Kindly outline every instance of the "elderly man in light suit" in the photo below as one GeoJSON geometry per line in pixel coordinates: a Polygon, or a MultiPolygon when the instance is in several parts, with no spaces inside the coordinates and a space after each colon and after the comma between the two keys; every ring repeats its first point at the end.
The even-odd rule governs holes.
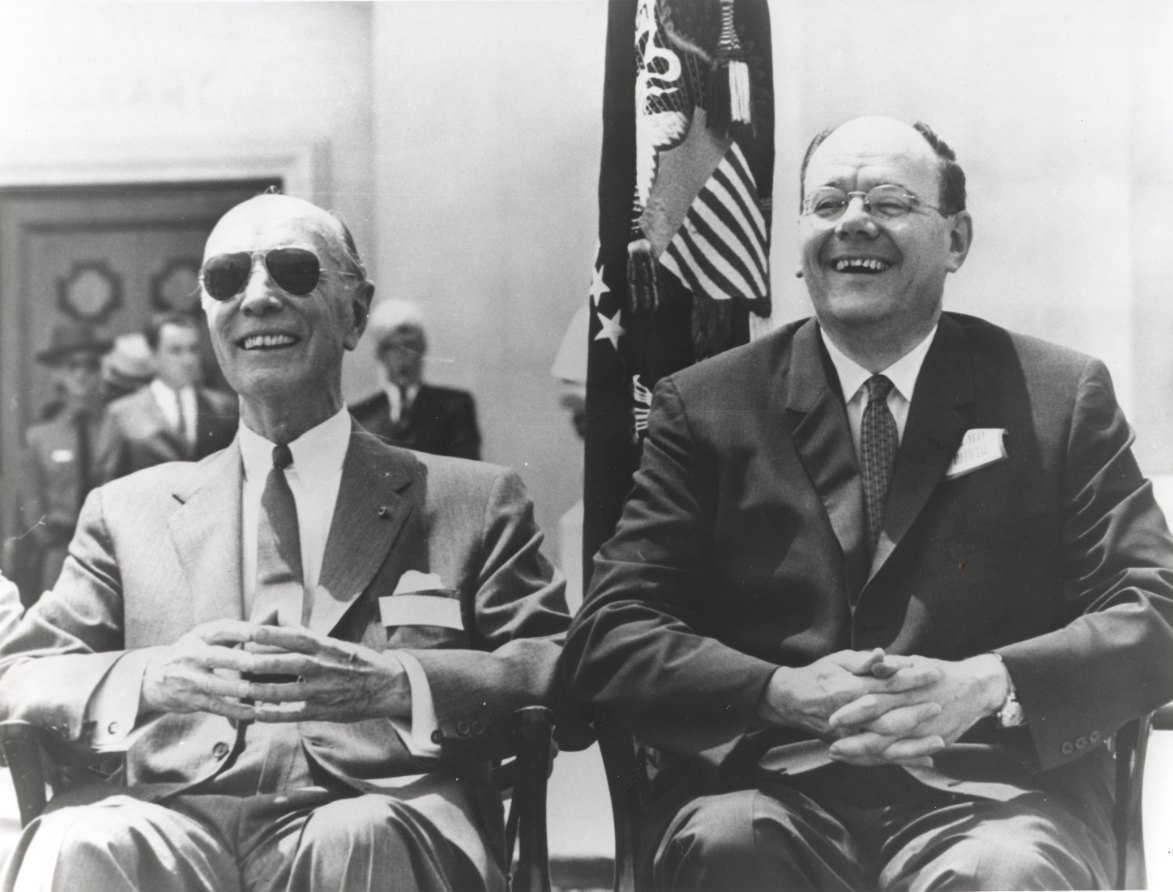
{"type": "Polygon", "coordinates": [[[126,752],[126,788],[82,789],[75,801],[30,824],[6,872],[8,888],[36,875],[53,889],[437,889],[504,889],[500,802],[488,779],[489,760],[501,753],[509,713],[524,704],[555,702],[554,666],[567,621],[561,584],[539,552],[541,538],[519,478],[505,468],[409,453],[383,444],[352,424],[341,398],[341,362],[364,331],[372,291],[348,231],[334,216],[291,196],[263,195],[229,210],[209,237],[200,281],[218,360],[242,401],[241,427],[232,446],[200,462],[163,464],[108,484],[89,497],[60,582],[26,617],[0,650],[0,712],[51,727],[70,743],[126,752]]]}

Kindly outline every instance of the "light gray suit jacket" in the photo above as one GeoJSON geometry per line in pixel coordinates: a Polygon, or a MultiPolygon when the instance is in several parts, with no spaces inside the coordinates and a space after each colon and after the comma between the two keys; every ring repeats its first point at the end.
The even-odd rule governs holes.
{"type": "MultiPolygon", "coordinates": [[[[419,454],[391,447],[354,427],[325,554],[311,628],[379,650],[401,648],[416,656],[428,677],[439,725],[440,762],[413,757],[385,718],[352,723],[302,722],[298,730],[308,753],[328,771],[359,790],[379,789],[381,779],[450,767],[466,771],[504,753],[511,711],[534,702],[559,706],[554,667],[568,619],[561,583],[539,551],[542,538],[518,475],[501,467],[419,454]],[[459,599],[464,629],[420,625],[383,627],[378,598],[393,595],[400,576],[409,569],[439,575],[445,589],[428,596],[459,599]]],[[[244,617],[241,577],[241,459],[237,443],[199,463],[169,463],[117,480],[93,492],[85,504],[60,582],[27,615],[0,648],[0,717],[28,720],[54,729],[65,741],[84,744],[86,703],[109,668],[126,650],[171,643],[203,621],[244,617]]],[[[157,715],[127,754],[127,780],[149,799],[179,791],[223,771],[227,754],[243,739],[228,720],[205,713],[157,715]]]]}

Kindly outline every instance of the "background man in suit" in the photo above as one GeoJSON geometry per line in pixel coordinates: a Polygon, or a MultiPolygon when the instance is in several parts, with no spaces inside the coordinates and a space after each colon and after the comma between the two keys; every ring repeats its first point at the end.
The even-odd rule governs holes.
{"type": "Polygon", "coordinates": [[[103,357],[101,370],[104,388],[104,400],[109,403],[130,395],[149,385],[154,378],[154,362],[145,335],[141,332],[129,332],[116,337],[111,351],[103,357]]]}
{"type": "Polygon", "coordinates": [[[61,396],[57,408],[48,419],[31,426],[26,433],[26,446],[22,460],[17,535],[7,546],[6,565],[20,589],[23,602],[30,605],[44,591],[52,587],[60,573],[82,504],[90,489],[98,483],[96,459],[104,406],[100,361],[113,342],[99,337],[87,323],[63,321],[53,329],[50,346],[38,353],[36,359],[50,368],[56,392],[61,396]]]}
{"type": "Polygon", "coordinates": [[[420,312],[412,303],[389,299],[375,306],[370,321],[379,360],[383,367],[386,382],[383,390],[351,406],[350,411],[365,428],[390,443],[430,454],[480,459],[480,438],[473,397],[467,391],[424,384],[422,378],[427,342],[420,312]]]}
{"type": "Polygon", "coordinates": [[[154,318],[144,332],[156,372],[149,386],[111,403],[108,409],[100,463],[103,483],[164,462],[200,459],[228,446],[236,432],[238,407],[235,396],[200,386],[200,328],[196,318],[184,313],[169,313],[154,318]]]}
{"type": "Polygon", "coordinates": [[[816,137],[803,165],[802,268],[816,315],[673,376],[658,385],[637,482],[616,534],[595,559],[593,585],[569,637],[565,656],[578,694],[609,710],[640,739],[664,752],[654,791],[647,869],[661,886],[674,889],[958,889],[1107,888],[1113,873],[1110,737],[1121,724],[1173,698],[1173,541],[1129,449],[1132,438],[1100,361],[941,309],[945,278],[965,261],[973,231],[956,156],[927,127],[864,117],[816,137]]]}
{"type": "Polygon", "coordinates": [[[74,745],[127,750],[126,787],[77,792],[95,803],[55,810],[27,829],[4,877],[52,877],[53,889],[247,890],[504,889],[501,804],[488,776],[489,760],[503,755],[511,712],[523,705],[554,701],[554,666],[568,621],[560,582],[538,550],[542,540],[518,475],[497,466],[417,454],[385,445],[352,423],[341,398],[341,362],[364,331],[372,290],[349,232],[335,217],[298,198],[264,194],[228,211],[209,236],[202,273],[203,300],[220,366],[243,402],[236,442],[204,461],[154,467],[101,487],[87,501],[62,579],[0,647],[0,714],[49,726],[74,745]]]}

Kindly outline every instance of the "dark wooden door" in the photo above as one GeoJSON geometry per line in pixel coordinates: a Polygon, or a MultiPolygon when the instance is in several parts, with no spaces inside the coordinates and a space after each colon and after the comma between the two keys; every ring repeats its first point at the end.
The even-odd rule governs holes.
{"type": "MultiPolygon", "coordinates": [[[[145,184],[0,188],[0,525],[10,521],[23,433],[52,395],[48,373],[34,359],[56,323],[69,317],[91,320],[103,334],[112,336],[142,329],[153,313],[199,306],[195,288],[205,239],[220,215],[236,204],[281,182],[268,179],[188,184],[145,184]]],[[[211,383],[222,383],[205,340],[211,383]]],[[[18,532],[2,528],[4,537],[18,532]]]]}

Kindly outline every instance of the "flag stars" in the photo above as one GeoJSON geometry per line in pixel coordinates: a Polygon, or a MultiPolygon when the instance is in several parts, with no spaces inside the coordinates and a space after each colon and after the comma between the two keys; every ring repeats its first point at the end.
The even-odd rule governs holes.
{"type": "Polygon", "coordinates": [[[600,297],[611,290],[604,282],[604,276],[605,266],[601,265],[593,270],[592,281],[589,292],[592,302],[597,306],[600,297]]]}
{"type": "Polygon", "coordinates": [[[621,315],[621,309],[617,308],[613,316],[609,318],[596,308],[596,315],[601,327],[600,331],[595,335],[595,340],[610,340],[617,352],[619,348],[619,339],[626,333],[620,323],[621,315]]]}

